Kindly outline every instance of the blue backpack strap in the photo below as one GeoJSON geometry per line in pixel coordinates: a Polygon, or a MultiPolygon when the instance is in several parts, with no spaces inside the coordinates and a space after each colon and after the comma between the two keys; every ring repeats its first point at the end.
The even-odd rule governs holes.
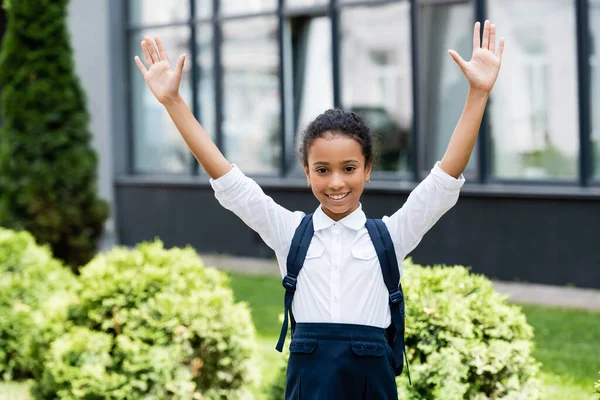
{"type": "Polygon", "coordinates": [[[297,278],[303,265],[308,249],[314,233],[313,218],[312,212],[304,217],[295,232],[287,258],[287,273],[282,282],[283,287],[286,289],[284,300],[284,319],[281,330],[279,339],[276,348],[279,352],[282,352],[288,328],[288,313],[292,323],[292,334],[294,330],[295,322],[291,308],[294,294],[296,289],[297,278]]]}
{"type": "Polygon", "coordinates": [[[380,264],[385,284],[389,292],[389,301],[392,323],[391,346],[394,353],[395,369],[396,377],[402,373],[404,364],[404,360],[406,360],[408,378],[410,383],[410,376],[404,338],[405,330],[405,307],[403,291],[400,281],[400,275],[397,258],[392,240],[386,225],[381,219],[367,219],[366,226],[376,251],[380,264]]]}

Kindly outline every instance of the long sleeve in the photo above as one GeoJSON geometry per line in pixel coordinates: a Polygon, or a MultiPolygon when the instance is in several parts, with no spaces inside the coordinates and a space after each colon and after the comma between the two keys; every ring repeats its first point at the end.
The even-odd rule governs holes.
{"type": "Polygon", "coordinates": [[[275,251],[280,253],[285,251],[290,244],[296,229],[304,215],[302,212],[292,212],[278,205],[271,197],[267,196],[256,182],[244,175],[237,166],[233,165],[232,169],[226,174],[215,180],[211,179],[210,183],[214,190],[215,196],[221,205],[235,214],[246,224],[260,235],[264,242],[275,251]]]}
{"type": "Polygon", "coordinates": [[[388,218],[383,219],[387,226],[394,242],[396,252],[399,262],[415,248],[430,229],[444,214],[456,204],[461,189],[465,181],[464,177],[454,178],[443,171],[437,162],[427,177],[412,191],[404,205],[395,213],[388,218]]]}

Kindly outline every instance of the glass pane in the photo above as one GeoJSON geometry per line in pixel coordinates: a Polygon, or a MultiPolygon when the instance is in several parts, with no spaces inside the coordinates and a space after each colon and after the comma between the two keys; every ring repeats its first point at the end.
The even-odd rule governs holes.
{"type": "Polygon", "coordinates": [[[495,176],[505,178],[545,179],[552,178],[576,178],[579,142],[577,82],[577,67],[575,17],[574,0],[488,0],[489,14],[498,27],[499,33],[506,38],[507,48],[503,57],[502,70],[490,98],[490,108],[492,169],[495,176]]]}
{"type": "Polygon", "coordinates": [[[284,0],[285,2],[286,7],[291,8],[299,8],[317,6],[328,5],[330,0],[284,0]]]}
{"type": "Polygon", "coordinates": [[[195,6],[196,18],[208,18],[212,16],[213,7],[213,0],[195,0],[195,6]]]}
{"type": "Polygon", "coordinates": [[[279,170],[281,149],[279,74],[279,60],[277,36],[277,19],[273,17],[262,17],[249,19],[223,22],[223,41],[222,48],[224,91],[223,99],[224,115],[223,125],[224,145],[227,158],[238,165],[244,172],[250,174],[275,173],[279,170]]]}
{"type": "MultiPolygon", "coordinates": [[[[135,63],[130,62],[132,80],[133,142],[134,161],[133,165],[135,172],[152,173],[177,173],[189,171],[191,163],[191,154],[165,109],[155,98],[147,87],[142,76],[135,63]]],[[[144,59],[140,46],[141,41],[146,34],[151,37],[158,36],[163,42],[173,65],[181,54],[189,54],[190,29],[186,27],[175,27],[136,32],[130,36],[131,50],[144,59]]],[[[180,94],[191,108],[190,77],[191,61],[188,57],[185,65],[180,88],[180,94]]]]}
{"type": "Polygon", "coordinates": [[[216,137],[215,106],[215,86],[213,48],[213,32],[212,25],[208,24],[200,24],[197,29],[197,60],[196,64],[198,80],[196,86],[199,102],[199,120],[204,128],[214,141],[216,137]]]}
{"type": "MultiPolygon", "coordinates": [[[[420,102],[421,107],[419,116],[421,136],[420,159],[424,174],[428,172],[437,160],[441,160],[457,122],[462,112],[469,85],[461,70],[447,53],[450,48],[455,50],[468,61],[472,52],[472,41],[474,17],[474,11],[472,3],[445,4],[422,6],[420,14],[419,44],[420,48],[419,72],[420,102]]],[[[477,144],[470,158],[464,174],[471,178],[476,176],[478,153],[477,144]]]]}
{"type": "Polygon", "coordinates": [[[342,43],[342,102],[345,109],[360,113],[366,118],[375,137],[374,149],[376,156],[376,162],[374,166],[375,170],[408,172],[411,147],[411,137],[413,117],[410,17],[410,2],[404,2],[374,7],[356,7],[343,9],[341,17],[342,43]]]}
{"type": "Polygon", "coordinates": [[[190,17],[189,0],[171,0],[167,1],[161,0],[129,0],[129,17],[130,23],[137,25],[162,24],[179,21],[187,21],[190,17]]]}
{"type": "Polygon", "coordinates": [[[278,0],[227,0],[225,1],[221,1],[220,6],[221,7],[220,11],[222,15],[241,14],[246,14],[276,11],[278,0]]]}
{"type": "Polygon", "coordinates": [[[356,2],[365,3],[374,3],[383,1],[381,0],[337,0],[341,3],[358,3],[356,2]]]}
{"type": "MultiPolygon", "coordinates": [[[[300,143],[302,132],[311,121],[327,110],[333,108],[333,80],[332,59],[331,20],[327,17],[319,17],[307,20],[303,18],[291,20],[291,25],[293,82],[294,126],[296,141],[296,150],[300,143]]],[[[294,162],[291,166],[293,174],[303,174],[302,163],[294,162]]]]}
{"type": "Polygon", "coordinates": [[[599,68],[600,36],[600,0],[590,0],[590,11],[589,15],[590,19],[591,36],[591,54],[590,58],[592,101],[591,108],[592,126],[591,137],[593,153],[593,165],[592,167],[593,175],[596,179],[600,179],[600,72],[599,68]]]}

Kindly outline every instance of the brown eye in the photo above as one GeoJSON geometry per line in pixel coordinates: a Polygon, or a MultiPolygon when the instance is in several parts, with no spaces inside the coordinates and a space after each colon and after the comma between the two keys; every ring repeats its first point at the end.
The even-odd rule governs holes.
{"type": "Polygon", "coordinates": [[[320,174],[328,172],[327,171],[327,169],[325,168],[320,168],[316,169],[316,172],[320,174]]]}
{"type": "Polygon", "coordinates": [[[352,172],[357,168],[353,166],[347,166],[346,168],[345,166],[345,171],[348,172],[352,172]]]}

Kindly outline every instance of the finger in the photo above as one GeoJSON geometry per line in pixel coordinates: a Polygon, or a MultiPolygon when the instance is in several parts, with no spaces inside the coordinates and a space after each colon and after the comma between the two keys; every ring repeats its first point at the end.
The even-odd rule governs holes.
{"type": "Polygon", "coordinates": [[[146,44],[148,48],[149,53],[155,63],[156,63],[160,61],[160,57],[158,53],[154,44],[150,38],[146,36],[145,39],[146,44]]]}
{"type": "Polygon", "coordinates": [[[151,67],[154,63],[149,51],[146,41],[142,41],[141,43],[142,51],[143,51],[146,64],[149,67],[151,67]]]}
{"type": "Polygon", "coordinates": [[[161,40],[157,37],[155,37],[155,41],[158,48],[158,52],[161,60],[167,60],[168,62],[168,58],[166,50],[161,40]]]}
{"type": "Polygon", "coordinates": [[[490,34],[490,21],[486,20],[484,24],[483,34],[481,48],[486,50],[489,48],[490,34]]]}
{"type": "Polygon", "coordinates": [[[464,70],[466,66],[467,63],[456,51],[452,50],[448,50],[448,52],[450,55],[459,66],[462,69],[460,70],[464,70]]]}
{"type": "Polygon", "coordinates": [[[144,77],[148,71],[147,70],[138,56],[135,56],[135,60],[136,64],[144,77]]]}
{"type": "Polygon", "coordinates": [[[489,50],[493,53],[495,54],[496,48],[496,26],[493,24],[491,24],[490,29],[490,35],[489,50]]]}
{"type": "Polygon", "coordinates": [[[178,79],[181,79],[182,74],[186,56],[185,54],[184,54],[180,56],[176,65],[175,71],[178,79]]]}
{"type": "Polygon", "coordinates": [[[501,37],[499,41],[499,47],[496,55],[500,61],[501,62],[504,49],[504,43],[505,41],[503,37],[501,37]]]}
{"type": "Polygon", "coordinates": [[[474,50],[478,48],[480,48],[481,44],[480,27],[480,22],[476,22],[474,26],[473,41],[473,48],[474,50]]]}

